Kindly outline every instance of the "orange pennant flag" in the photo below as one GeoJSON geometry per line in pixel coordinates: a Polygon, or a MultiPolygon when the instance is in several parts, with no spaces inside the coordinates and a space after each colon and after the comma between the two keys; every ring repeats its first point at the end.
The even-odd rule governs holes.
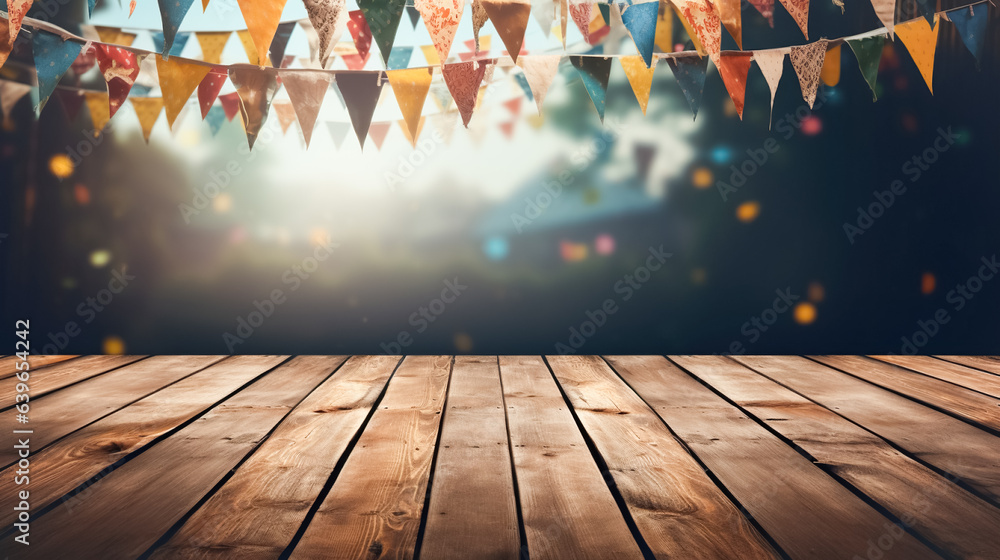
{"type": "Polygon", "coordinates": [[[653,74],[656,66],[654,57],[654,63],[651,67],[647,68],[642,56],[624,56],[619,59],[623,69],[632,88],[643,114],[645,115],[650,94],[653,74]]]}
{"type": "Polygon", "coordinates": [[[933,94],[933,87],[932,83],[936,46],[940,25],[937,25],[939,16],[935,15],[935,24],[933,29],[925,18],[921,17],[895,26],[895,33],[901,40],[915,63],[931,93],[933,94]]]}
{"type": "Polygon", "coordinates": [[[247,30],[238,30],[237,34],[246,53],[250,64],[259,65],[259,59],[257,51],[249,31],[247,30]]]}
{"type": "Polygon", "coordinates": [[[90,113],[93,127],[93,133],[94,137],[98,137],[110,119],[110,111],[109,94],[102,92],[87,91],[84,95],[86,105],[90,113]]]}
{"type": "Polygon", "coordinates": [[[203,10],[203,12],[207,11],[207,7],[210,1],[211,0],[202,0],[203,10]]]}
{"type": "Polygon", "coordinates": [[[380,150],[389,131],[391,126],[391,122],[376,122],[371,124],[368,130],[368,135],[376,145],[376,149],[380,150]]]}
{"type": "Polygon", "coordinates": [[[294,109],[290,101],[276,101],[272,103],[272,105],[276,112],[283,135],[286,134],[292,123],[296,121],[296,117],[294,109]]]}
{"type": "Polygon", "coordinates": [[[718,66],[721,47],[721,25],[719,17],[708,0],[674,0],[684,27],[697,48],[701,46],[699,53],[707,52],[713,62],[718,66]]]}
{"type": "Polygon", "coordinates": [[[172,57],[166,61],[161,55],[156,54],[156,64],[163,102],[169,127],[172,128],[175,120],[194,91],[212,68],[211,66],[186,62],[178,57],[172,57]]]}
{"type": "Polygon", "coordinates": [[[163,108],[163,102],[162,98],[156,97],[131,97],[130,101],[137,116],[142,130],[145,141],[148,143],[151,131],[163,108]]]}
{"type": "Polygon", "coordinates": [[[33,0],[7,0],[8,20],[4,26],[8,28],[8,44],[12,46],[21,28],[23,19],[33,4],[33,0]]]}
{"type": "Polygon", "coordinates": [[[673,29],[673,14],[668,0],[660,0],[654,38],[654,44],[663,52],[668,53],[673,51],[673,43],[672,39],[673,29]]]}
{"type": "Polygon", "coordinates": [[[751,63],[752,53],[727,53],[721,56],[718,64],[718,68],[739,116],[742,121],[744,105],[746,82],[751,63]]]}
{"type": "Polygon", "coordinates": [[[739,48],[742,50],[741,0],[714,0],[715,7],[722,23],[730,34],[735,40],[739,48]]]}
{"type": "Polygon", "coordinates": [[[403,120],[397,121],[400,127],[408,141],[414,146],[416,145],[416,141],[420,134],[424,125],[426,118],[422,116],[419,120],[417,128],[416,135],[411,135],[407,123],[403,120]]]}
{"type": "Polygon", "coordinates": [[[522,47],[525,32],[531,12],[531,5],[529,0],[482,0],[482,5],[501,38],[509,54],[515,63],[522,47]]]}
{"type": "Polygon", "coordinates": [[[268,61],[268,51],[278,26],[286,0],[237,0],[248,28],[247,30],[256,48],[257,61],[253,63],[260,65],[268,61]]]}
{"type": "Polygon", "coordinates": [[[825,57],[821,73],[821,80],[828,86],[834,87],[839,83],[841,68],[841,45],[838,44],[827,51],[825,57]]]}
{"type": "Polygon", "coordinates": [[[202,60],[210,63],[217,64],[221,64],[221,55],[228,40],[231,34],[230,30],[222,32],[196,32],[195,34],[202,51],[202,60]]]}
{"type": "Polygon", "coordinates": [[[451,47],[462,16],[465,0],[415,0],[415,6],[422,18],[442,62],[447,59],[451,47]]]}
{"type": "Polygon", "coordinates": [[[431,84],[433,73],[433,67],[387,71],[388,80],[403,116],[409,128],[410,136],[415,140],[418,134],[419,123],[425,100],[431,84]]]}
{"type": "Polygon", "coordinates": [[[809,4],[810,0],[780,0],[785,9],[792,17],[799,27],[806,39],[808,39],[808,24],[809,4]]]}

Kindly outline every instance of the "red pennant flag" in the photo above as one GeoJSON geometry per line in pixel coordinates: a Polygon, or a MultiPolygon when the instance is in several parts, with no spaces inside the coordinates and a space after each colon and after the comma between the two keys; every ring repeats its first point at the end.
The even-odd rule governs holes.
{"type": "Polygon", "coordinates": [[[215,101],[228,76],[227,68],[214,68],[207,74],[198,87],[198,96],[202,117],[204,120],[215,101]]]}
{"type": "MultiPolygon", "coordinates": [[[[352,70],[361,69],[368,60],[373,36],[369,26],[361,10],[350,11],[347,27],[351,34],[358,52],[357,57],[362,61],[359,67],[353,67],[349,64],[352,70]]],[[[347,63],[349,58],[356,55],[346,55],[343,57],[347,63]]]]}
{"type": "Polygon", "coordinates": [[[139,73],[139,66],[141,59],[132,51],[112,45],[98,44],[95,47],[95,54],[100,69],[106,81],[109,95],[109,117],[113,117],[127,97],[139,73]]]}
{"type": "Polygon", "coordinates": [[[743,115],[746,81],[751,63],[752,53],[726,53],[721,56],[718,68],[741,120],[743,115]]]}
{"type": "Polygon", "coordinates": [[[467,127],[476,104],[478,92],[484,76],[487,64],[481,61],[470,61],[461,63],[443,65],[442,71],[446,84],[455,101],[463,120],[463,124],[467,127]]]}
{"type": "Polygon", "coordinates": [[[239,95],[236,91],[225,95],[218,96],[218,98],[221,103],[226,116],[229,121],[232,121],[235,116],[239,113],[239,95]]]}
{"type": "Polygon", "coordinates": [[[391,127],[392,122],[376,122],[370,124],[368,131],[369,136],[375,144],[376,148],[380,150],[391,127]]]}

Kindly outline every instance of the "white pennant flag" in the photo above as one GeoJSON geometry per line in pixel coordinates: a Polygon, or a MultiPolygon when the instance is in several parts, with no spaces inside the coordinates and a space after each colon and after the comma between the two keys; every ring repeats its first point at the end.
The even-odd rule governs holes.
{"type": "MultiPolygon", "coordinates": [[[[771,94],[771,115],[773,118],[773,106],[776,93],[783,71],[785,55],[791,51],[788,49],[772,49],[768,50],[753,51],[753,60],[756,61],[769,86],[771,94]]],[[[769,130],[771,123],[769,117],[769,130]]]]}
{"type": "Polygon", "coordinates": [[[540,115],[544,99],[558,70],[559,65],[562,59],[562,55],[526,55],[518,58],[517,64],[523,69],[540,115]]]}

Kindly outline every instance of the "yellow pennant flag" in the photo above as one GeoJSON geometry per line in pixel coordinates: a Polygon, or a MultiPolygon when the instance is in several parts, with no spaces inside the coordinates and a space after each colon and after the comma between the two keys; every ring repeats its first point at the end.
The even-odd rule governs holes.
{"type": "Polygon", "coordinates": [[[839,83],[841,68],[841,45],[838,44],[826,52],[823,66],[821,72],[821,80],[828,86],[834,87],[839,83]]]}
{"type": "Polygon", "coordinates": [[[250,63],[254,65],[259,65],[259,59],[256,48],[254,44],[249,31],[247,30],[239,30],[237,34],[246,53],[250,63]]]}
{"type": "Polygon", "coordinates": [[[175,120],[191,95],[212,68],[210,66],[186,62],[175,56],[165,61],[160,54],[156,54],[156,63],[163,102],[168,122],[168,126],[172,128],[175,120]]]}
{"type": "Polygon", "coordinates": [[[433,67],[387,71],[388,80],[410,133],[411,143],[415,141],[419,131],[419,123],[424,103],[431,84],[433,73],[433,67]]]}
{"type": "Polygon", "coordinates": [[[439,54],[437,48],[433,45],[422,45],[421,49],[429,65],[436,66],[440,64],[440,59],[439,54]]]}
{"type": "Polygon", "coordinates": [[[673,32],[673,17],[670,5],[666,0],[660,0],[655,31],[654,44],[662,51],[666,53],[673,52],[672,34],[673,32]]]}
{"type": "Polygon", "coordinates": [[[925,82],[933,95],[933,88],[932,84],[934,61],[939,27],[938,22],[939,16],[934,15],[935,23],[933,29],[925,18],[921,17],[894,26],[895,35],[902,41],[925,81],[925,82]]]}
{"type": "Polygon", "coordinates": [[[97,92],[89,91],[84,93],[86,105],[90,113],[93,126],[93,136],[98,137],[110,119],[110,111],[109,94],[102,92],[97,92]]]}
{"type": "Polygon", "coordinates": [[[130,101],[137,116],[142,130],[145,141],[148,143],[151,131],[163,108],[163,102],[162,98],[156,97],[131,97],[130,101]]]}
{"type": "Polygon", "coordinates": [[[137,34],[125,32],[118,28],[111,27],[95,26],[100,42],[110,44],[122,46],[131,46],[137,34]]]}
{"type": "Polygon", "coordinates": [[[416,141],[420,134],[424,125],[426,118],[422,116],[419,120],[417,127],[416,134],[411,136],[407,122],[403,120],[398,121],[398,123],[408,141],[414,146],[416,145],[416,141]]]}
{"type": "Polygon", "coordinates": [[[249,34],[256,49],[257,60],[256,64],[260,65],[268,61],[268,51],[279,23],[286,0],[237,0],[248,29],[249,34]]]}
{"type": "Polygon", "coordinates": [[[202,51],[202,59],[206,62],[217,64],[221,64],[221,55],[228,40],[231,34],[230,30],[222,32],[196,32],[195,34],[202,51]]]}
{"type": "Polygon", "coordinates": [[[653,74],[656,67],[655,60],[653,65],[647,69],[643,56],[621,56],[620,62],[644,115],[645,115],[650,94],[653,74]]]}
{"type": "Polygon", "coordinates": [[[202,0],[203,10],[203,12],[207,11],[207,7],[210,1],[211,0],[202,0]]]}

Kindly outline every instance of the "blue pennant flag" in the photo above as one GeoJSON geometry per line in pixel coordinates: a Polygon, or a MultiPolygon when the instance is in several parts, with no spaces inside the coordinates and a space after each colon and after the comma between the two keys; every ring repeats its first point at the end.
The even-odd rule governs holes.
{"type": "Polygon", "coordinates": [[[983,49],[988,19],[988,10],[985,4],[960,8],[947,12],[948,17],[955,25],[963,42],[976,59],[978,64],[983,49]]]}
{"type": "Polygon", "coordinates": [[[35,112],[40,113],[63,75],[70,67],[82,50],[82,45],[72,41],[65,41],[60,37],[54,34],[39,30],[34,35],[32,47],[36,69],[38,85],[38,102],[35,112]]]}
{"type": "MultiPolygon", "coordinates": [[[[179,33],[173,40],[168,53],[163,55],[166,60],[170,56],[179,56],[183,50],[190,36],[190,33],[179,33]]],[[[165,35],[161,32],[154,32],[151,34],[154,44],[154,50],[162,53],[165,49],[165,35]]]]}
{"type": "Polygon", "coordinates": [[[225,111],[221,105],[213,105],[210,109],[205,118],[205,121],[208,125],[213,136],[217,135],[222,126],[227,122],[225,111]]]}
{"type": "Polygon", "coordinates": [[[625,26],[631,34],[636,47],[646,63],[648,69],[653,63],[652,59],[659,5],[658,1],[625,6],[622,12],[622,20],[625,26]]]}
{"type": "Polygon", "coordinates": [[[88,16],[92,16],[94,9],[96,6],[96,0],[88,0],[88,16]]]}
{"type": "Polygon", "coordinates": [[[570,61],[577,70],[592,101],[600,116],[602,123],[604,119],[606,102],[606,92],[613,58],[581,56],[570,56],[570,61]]]}
{"type": "Polygon", "coordinates": [[[414,47],[403,47],[395,46],[392,50],[385,67],[389,70],[404,69],[408,68],[414,47]]]}
{"type": "Polygon", "coordinates": [[[515,79],[522,89],[529,100],[534,100],[533,94],[529,83],[526,76],[523,72],[519,72],[514,75],[515,79]]]}
{"type": "Polygon", "coordinates": [[[666,59],[696,119],[703,91],[707,70],[708,57],[688,56],[684,57],[670,57],[666,59]]]}
{"type": "MultiPolygon", "coordinates": [[[[160,35],[163,41],[162,46],[157,42],[157,48],[161,53],[164,59],[168,59],[170,54],[176,54],[173,49],[174,41],[181,23],[192,5],[193,0],[158,0],[161,16],[163,33],[153,33],[154,42],[156,39],[156,35],[160,35]]],[[[186,33],[183,37],[186,43],[186,33]]]]}

